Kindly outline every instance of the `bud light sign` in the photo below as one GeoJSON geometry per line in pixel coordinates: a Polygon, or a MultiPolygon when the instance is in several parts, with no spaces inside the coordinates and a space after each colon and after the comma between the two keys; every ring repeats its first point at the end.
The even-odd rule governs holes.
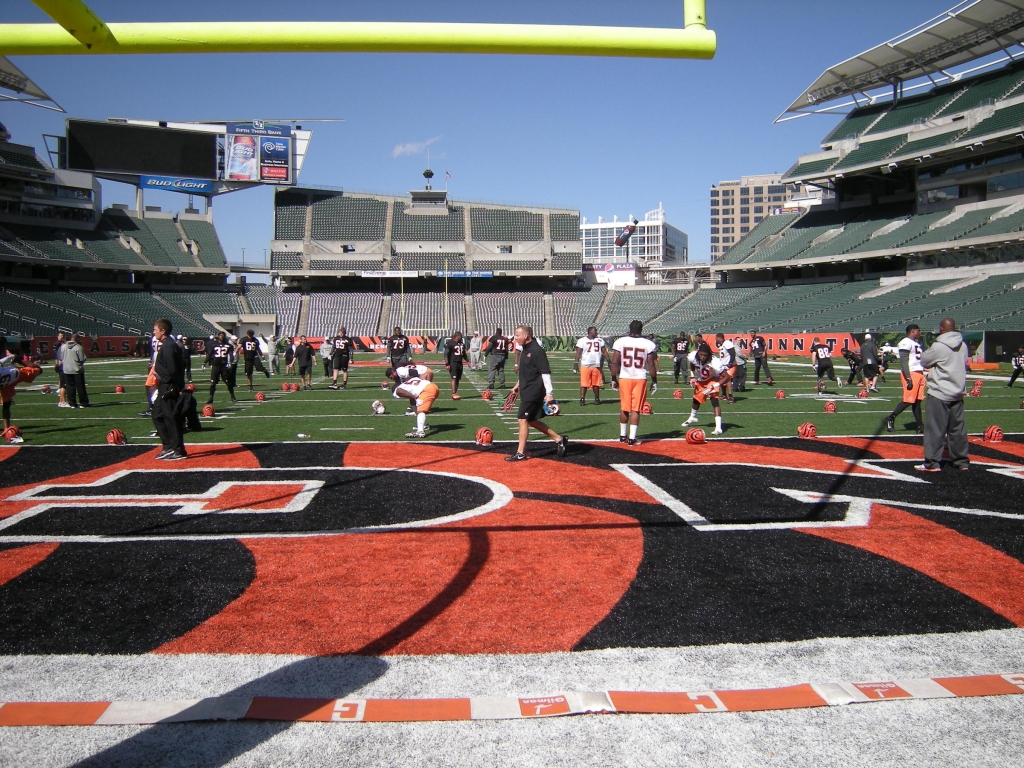
{"type": "Polygon", "coordinates": [[[197,194],[208,195],[213,193],[213,182],[209,180],[160,176],[140,176],[140,186],[145,190],[162,190],[190,194],[197,194]]]}

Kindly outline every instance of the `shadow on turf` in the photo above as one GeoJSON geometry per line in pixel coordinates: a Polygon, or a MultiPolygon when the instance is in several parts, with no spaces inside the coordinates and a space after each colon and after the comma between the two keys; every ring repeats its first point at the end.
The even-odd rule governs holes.
{"type": "MultiPolygon", "coordinates": [[[[222,766],[291,727],[292,722],[254,721],[238,721],[230,723],[180,723],[156,725],[73,765],[91,768],[114,766],[222,766]]],[[[222,694],[228,697],[277,696],[308,700],[308,711],[312,712],[324,705],[326,699],[343,698],[378,679],[389,669],[385,660],[368,656],[347,656],[302,659],[222,694]]]]}

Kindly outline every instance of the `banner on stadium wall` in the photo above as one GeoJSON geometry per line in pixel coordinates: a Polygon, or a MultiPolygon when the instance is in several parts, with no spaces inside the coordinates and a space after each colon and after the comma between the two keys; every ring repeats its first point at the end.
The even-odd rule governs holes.
{"type": "Polygon", "coordinates": [[[493,271],[474,270],[464,271],[446,271],[442,270],[434,272],[436,277],[461,278],[494,278],[493,271]]]}
{"type": "MultiPolygon", "coordinates": [[[[810,350],[815,337],[837,354],[847,349],[858,350],[861,344],[856,337],[847,333],[823,333],[777,334],[764,333],[759,335],[766,340],[768,355],[797,355],[810,356],[810,350]]],[[[749,355],[750,335],[746,334],[731,336],[726,334],[743,354],[749,355]]],[[[705,334],[705,340],[717,354],[717,348],[713,334],[705,334]]]]}
{"type": "MultiPolygon", "coordinates": [[[[135,336],[101,336],[96,338],[84,337],[80,341],[88,357],[123,357],[132,356],[141,352],[142,357],[148,355],[149,339],[135,336]]],[[[40,357],[44,360],[51,359],[56,343],[56,336],[50,337],[34,337],[31,342],[31,353],[40,357]]]]}
{"type": "Polygon", "coordinates": [[[376,270],[374,271],[361,271],[360,276],[366,278],[416,278],[420,274],[415,270],[376,270]]]}

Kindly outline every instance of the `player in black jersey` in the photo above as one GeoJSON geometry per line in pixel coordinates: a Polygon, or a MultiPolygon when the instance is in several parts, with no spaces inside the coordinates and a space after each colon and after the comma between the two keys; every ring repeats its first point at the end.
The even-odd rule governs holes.
{"type": "Polygon", "coordinates": [[[411,344],[409,338],[402,333],[402,329],[397,326],[393,329],[393,335],[387,339],[388,354],[391,362],[391,367],[396,368],[408,364],[410,359],[411,344]]]}
{"type": "Polygon", "coordinates": [[[467,346],[460,331],[456,331],[446,343],[444,353],[445,365],[451,376],[451,400],[460,400],[461,396],[457,394],[459,384],[463,374],[463,368],[467,355],[467,346]]]}
{"type": "Polygon", "coordinates": [[[1024,343],[1018,346],[1017,354],[1012,358],[1011,363],[1013,367],[1013,372],[1009,381],[1006,387],[1011,388],[1017,378],[1024,374],[1024,343]]]}
{"type": "Polygon", "coordinates": [[[223,381],[229,392],[231,402],[237,402],[234,392],[234,385],[230,378],[231,364],[235,356],[235,347],[227,340],[225,332],[220,332],[217,337],[216,341],[212,343],[208,352],[211,374],[209,396],[207,404],[213,403],[215,393],[218,381],[223,381]]]}
{"type": "Polygon", "coordinates": [[[254,369],[264,373],[268,379],[271,375],[266,369],[262,360],[262,355],[259,343],[256,339],[254,331],[250,328],[241,343],[241,347],[244,359],[245,373],[247,379],[249,391],[253,391],[252,377],[254,369]]]}
{"type": "Polygon", "coordinates": [[[504,335],[500,326],[493,336],[489,337],[485,343],[484,353],[488,358],[488,389],[494,389],[496,377],[500,382],[500,388],[506,388],[505,373],[505,367],[513,341],[504,335]]]}
{"type": "Polygon", "coordinates": [[[685,376],[687,368],[687,358],[689,350],[689,341],[684,331],[680,331],[678,337],[671,342],[671,348],[673,356],[673,370],[675,383],[679,385],[679,378],[681,373],[685,376]]]}
{"type": "Polygon", "coordinates": [[[348,371],[354,349],[354,344],[351,338],[347,336],[347,329],[341,326],[336,337],[324,343],[330,345],[332,352],[331,360],[332,364],[333,378],[332,384],[327,387],[330,389],[345,389],[348,381],[348,371]],[[338,385],[338,376],[340,370],[343,376],[341,386],[338,385]]]}

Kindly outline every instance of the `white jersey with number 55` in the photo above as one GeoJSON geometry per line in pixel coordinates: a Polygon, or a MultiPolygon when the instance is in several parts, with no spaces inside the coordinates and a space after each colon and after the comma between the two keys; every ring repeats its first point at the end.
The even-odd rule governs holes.
{"type": "Polygon", "coordinates": [[[634,337],[628,336],[617,339],[611,349],[620,353],[620,370],[618,375],[620,379],[634,379],[645,380],[647,376],[647,360],[650,355],[657,354],[657,345],[651,340],[641,337],[634,337]]]}

